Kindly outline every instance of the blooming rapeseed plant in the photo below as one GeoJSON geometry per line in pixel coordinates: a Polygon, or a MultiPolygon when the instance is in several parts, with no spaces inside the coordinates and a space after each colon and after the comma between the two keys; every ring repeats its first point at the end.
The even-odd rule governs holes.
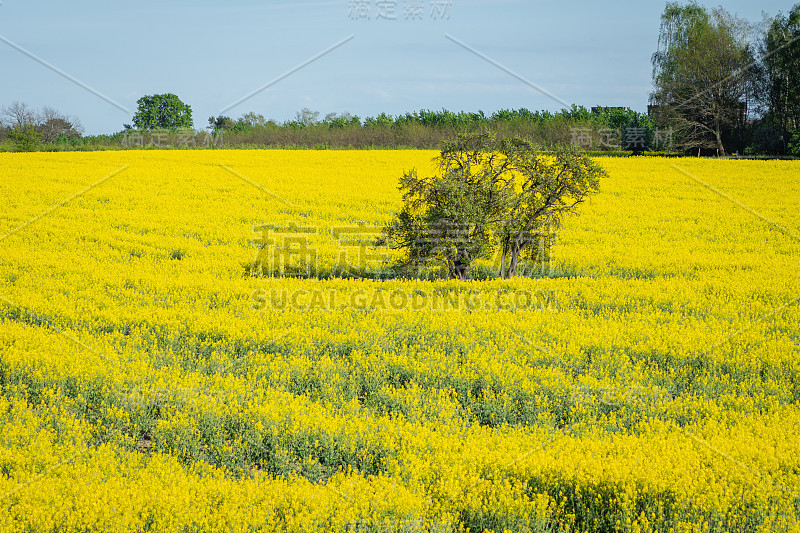
{"type": "Polygon", "coordinates": [[[0,531],[800,531],[800,362],[797,293],[800,271],[800,164],[788,162],[600,158],[610,176],[593,199],[559,231],[549,276],[465,282],[358,277],[392,259],[362,243],[399,208],[398,178],[404,170],[432,165],[433,152],[396,151],[351,152],[255,150],[0,154],[0,531]],[[252,276],[249,268],[260,253],[253,240],[280,253],[303,251],[323,276],[252,276]],[[306,228],[287,237],[274,229],[306,228]]]}

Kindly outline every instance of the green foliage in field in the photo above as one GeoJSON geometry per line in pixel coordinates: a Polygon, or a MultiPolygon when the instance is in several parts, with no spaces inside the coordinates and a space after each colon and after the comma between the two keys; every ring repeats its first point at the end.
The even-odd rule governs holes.
{"type": "Polygon", "coordinates": [[[181,128],[191,128],[193,124],[191,110],[191,106],[184,103],[174,94],[169,93],[144,96],[137,101],[138,108],[133,118],[133,124],[137,129],[148,130],[160,129],[173,130],[181,128]]]}
{"type": "Polygon", "coordinates": [[[13,144],[15,151],[22,152],[26,152],[35,151],[40,144],[42,138],[42,134],[37,132],[32,124],[26,124],[22,125],[16,125],[6,134],[13,144]]]}
{"type": "Polygon", "coordinates": [[[414,272],[432,262],[444,264],[451,279],[467,280],[475,260],[499,254],[499,277],[506,279],[516,276],[520,260],[542,261],[544,254],[549,257],[550,237],[547,226],[558,227],[565,215],[574,213],[587,196],[598,191],[599,178],[607,174],[577,147],[560,146],[549,152],[542,152],[529,141],[517,138],[498,140],[490,133],[460,136],[446,142],[437,160],[439,171],[434,176],[420,177],[415,170],[407,171],[400,180],[400,189],[403,193],[403,208],[384,229],[384,241],[406,253],[401,268],[411,267],[414,272]]]}

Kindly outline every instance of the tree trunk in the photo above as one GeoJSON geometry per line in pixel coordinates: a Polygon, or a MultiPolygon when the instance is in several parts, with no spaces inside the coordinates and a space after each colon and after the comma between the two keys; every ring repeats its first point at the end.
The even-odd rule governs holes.
{"type": "Polygon", "coordinates": [[[461,281],[466,281],[469,270],[469,264],[457,263],[454,268],[457,279],[461,281]]]}
{"type": "Polygon", "coordinates": [[[720,155],[724,157],[726,155],[721,136],[721,131],[719,125],[716,126],[715,133],[716,141],[717,145],[717,149],[718,155],[720,155]]]}
{"type": "Polygon", "coordinates": [[[522,247],[515,243],[513,243],[510,252],[510,256],[506,279],[509,279],[515,275],[516,269],[522,247]]]}

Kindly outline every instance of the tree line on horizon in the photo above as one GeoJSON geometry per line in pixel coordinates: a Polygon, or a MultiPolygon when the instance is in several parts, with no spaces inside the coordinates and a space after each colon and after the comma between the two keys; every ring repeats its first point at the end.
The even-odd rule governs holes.
{"type": "Polygon", "coordinates": [[[292,120],[278,122],[253,111],[236,118],[223,115],[209,117],[205,131],[195,131],[190,107],[173,94],[142,96],[131,124],[111,135],[83,136],[79,120],[46,107],[38,112],[17,101],[0,109],[0,149],[34,150],[192,147],[365,148],[437,148],[457,135],[488,131],[500,137],[525,137],[545,148],[566,145],[608,152],[668,152],[693,155],[800,155],[800,3],[757,26],[721,8],[708,9],[693,1],[683,4],[668,1],[662,15],[657,49],[651,58],[653,89],[649,96],[648,113],[640,113],[624,107],[586,107],[575,105],[557,112],[504,109],[492,113],[419,110],[395,116],[384,113],[363,119],[345,112],[324,115],[304,107],[292,120]]]}

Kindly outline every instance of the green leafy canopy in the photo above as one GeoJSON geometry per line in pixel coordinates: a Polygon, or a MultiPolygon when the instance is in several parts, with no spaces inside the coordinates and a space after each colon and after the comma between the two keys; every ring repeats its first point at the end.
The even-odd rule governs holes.
{"type": "Polygon", "coordinates": [[[606,173],[578,148],[564,145],[548,152],[540,151],[527,140],[516,138],[498,141],[491,132],[459,136],[445,143],[437,160],[438,174],[422,178],[414,169],[403,174],[399,188],[403,194],[403,206],[395,218],[385,226],[381,242],[405,251],[405,255],[398,268],[416,272],[430,264],[442,264],[451,278],[466,280],[475,259],[490,257],[495,251],[500,253],[499,276],[506,279],[515,275],[521,258],[534,258],[538,252],[537,238],[546,226],[559,226],[564,215],[574,213],[578,205],[599,188],[599,179],[606,173]]]}
{"type": "Polygon", "coordinates": [[[183,102],[174,94],[169,93],[144,96],[137,101],[138,108],[133,118],[133,123],[136,128],[142,130],[153,130],[160,129],[173,130],[193,127],[191,107],[183,102]]]}

